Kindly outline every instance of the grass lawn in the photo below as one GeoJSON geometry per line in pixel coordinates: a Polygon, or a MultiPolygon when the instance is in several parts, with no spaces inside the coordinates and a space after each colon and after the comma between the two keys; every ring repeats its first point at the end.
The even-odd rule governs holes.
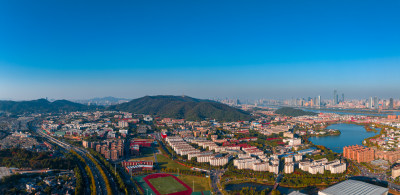
{"type": "Polygon", "coordinates": [[[169,158],[161,154],[157,154],[157,158],[160,168],[166,168],[177,169],[179,168],[181,170],[190,170],[190,168],[179,164],[175,162],[169,158]]]}
{"type": "Polygon", "coordinates": [[[186,189],[186,187],[185,187],[180,183],[172,177],[168,176],[170,177],[163,177],[151,179],[148,180],[154,187],[159,193],[164,194],[168,194],[178,192],[187,190],[186,189]]]}
{"type": "Polygon", "coordinates": [[[194,187],[193,191],[195,192],[202,191],[206,191],[211,190],[210,185],[209,178],[205,177],[192,176],[184,175],[180,175],[178,178],[186,184],[192,188],[193,188],[193,180],[194,182],[194,187]]]}
{"type": "Polygon", "coordinates": [[[135,160],[139,161],[141,160],[144,161],[150,160],[154,161],[154,156],[146,156],[144,157],[132,158],[129,160],[134,160],[137,161],[135,160]]]}
{"type": "Polygon", "coordinates": [[[144,147],[140,149],[140,150],[142,154],[141,156],[131,158],[131,160],[152,160],[154,161],[153,149],[152,148],[148,148],[144,147]]]}

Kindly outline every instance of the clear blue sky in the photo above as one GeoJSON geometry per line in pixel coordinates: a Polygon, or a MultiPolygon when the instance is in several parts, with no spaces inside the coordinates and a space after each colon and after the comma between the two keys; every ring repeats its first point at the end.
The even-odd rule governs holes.
{"type": "Polygon", "coordinates": [[[223,97],[256,98],[280,98],[303,97],[321,95],[329,99],[336,88],[348,97],[363,97],[375,96],[400,98],[400,1],[337,1],[297,1],[214,1],[164,1],[127,1],[55,1],[27,0],[23,1],[0,1],[0,99],[33,99],[41,97],[75,99],[109,96],[133,98],[145,95],[166,94],[183,94],[203,98],[223,97]]]}

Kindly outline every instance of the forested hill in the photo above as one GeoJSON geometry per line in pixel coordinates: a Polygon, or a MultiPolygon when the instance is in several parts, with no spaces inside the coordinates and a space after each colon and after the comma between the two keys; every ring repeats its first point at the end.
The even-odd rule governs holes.
{"type": "Polygon", "coordinates": [[[289,107],[282,107],[284,108],[280,108],[275,111],[276,114],[278,114],[286,116],[290,116],[294,117],[306,115],[317,115],[317,113],[313,112],[304,111],[300,109],[297,109],[289,107]]]}
{"type": "Polygon", "coordinates": [[[93,106],[89,106],[65,100],[57,100],[53,102],[49,102],[48,100],[44,99],[37,99],[39,100],[25,101],[0,101],[0,111],[8,112],[13,114],[34,113],[47,113],[62,112],[83,111],[94,110],[98,107],[93,106]]]}
{"type": "Polygon", "coordinates": [[[215,101],[198,99],[186,96],[147,96],[132,100],[130,102],[124,103],[118,105],[110,106],[109,109],[134,113],[155,115],[155,116],[189,120],[192,121],[197,121],[207,119],[215,119],[219,121],[227,121],[250,120],[251,118],[250,114],[244,111],[215,101]]]}

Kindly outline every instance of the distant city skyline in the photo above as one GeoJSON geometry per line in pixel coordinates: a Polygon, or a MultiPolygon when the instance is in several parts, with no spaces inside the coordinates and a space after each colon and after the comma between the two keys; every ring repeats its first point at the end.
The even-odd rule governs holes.
{"type": "Polygon", "coordinates": [[[367,99],[371,97],[400,99],[400,93],[400,20],[400,1],[359,1],[343,2],[309,1],[305,2],[259,1],[252,2],[228,1],[204,1],[200,2],[182,1],[171,2],[155,1],[96,2],[44,1],[4,1],[0,3],[0,99],[27,100],[42,98],[57,99],[86,99],[109,96],[125,98],[136,98],[148,95],[186,95],[198,98],[232,98],[255,100],[263,98],[284,99],[321,96],[321,100],[332,99],[334,90],[338,89],[338,99],[344,93],[346,99],[367,99]]]}

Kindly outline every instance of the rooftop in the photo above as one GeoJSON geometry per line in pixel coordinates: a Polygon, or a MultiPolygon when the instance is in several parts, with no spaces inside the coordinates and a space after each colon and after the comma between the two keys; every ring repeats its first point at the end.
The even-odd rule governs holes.
{"type": "Polygon", "coordinates": [[[341,182],[325,189],[319,192],[318,195],[370,195],[384,195],[388,194],[388,188],[386,188],[379,186],[360,181],[352,180],[347,180],[342,182],[341,182]]]}

